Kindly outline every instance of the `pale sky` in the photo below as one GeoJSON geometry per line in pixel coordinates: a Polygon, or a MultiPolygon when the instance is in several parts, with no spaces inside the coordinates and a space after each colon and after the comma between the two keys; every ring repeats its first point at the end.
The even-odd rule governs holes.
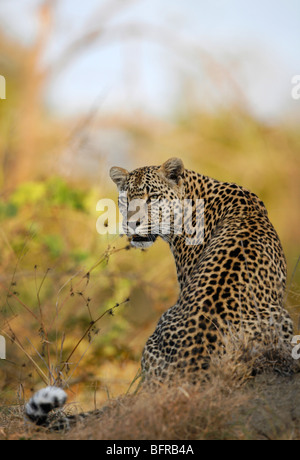
{"type": "MultiPolygon", "coordinates": [[[[50,106],[67,114],[88,110],[97,103],[101,103],[102,109],[128,111],[139,109],[157,116],[166,116],[176,107],[184,105],[184,99],[189,93],[201,109],[216,103],[225,106],[231,97],[235,97],[231,85],[241,91],[251,113],[268,121],[282,118],[286,112],[300,112],[300,102],[291,98],[291,78],[300,72],[300,0],[123,0],[58,0],[53,34],[42,64],[53,62],[69,42],[87,28],[91,29],[98,26],[103,13],[102,7],[117,5],[115,14],[103,24],[109,30],[128,24],[143,25],[143,30],[152,25],[151,37],[126,40],[122,39],[107,43],[97,42],[83,52],[50,81],[47,99],[50,106]],[[153,35],[153,27],[159,26],[157,37],[153,35]],[[125,8],[119,7],[128,3],[125,8]]],[[[0,22],[9,34],[28,44],[34,39],[36,32],[35,7],[40,0],[0,0],[0,22]]]]}

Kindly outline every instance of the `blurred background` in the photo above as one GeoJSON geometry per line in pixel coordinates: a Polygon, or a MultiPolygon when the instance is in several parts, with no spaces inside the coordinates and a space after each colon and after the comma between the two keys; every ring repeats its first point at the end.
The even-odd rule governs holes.
{"type": "Polygon", "coordinates": [[[236,182],[253,191],[265,202],[271,219],[281,238],[288,262],[289,278],[286,303],[294,319],[297,333],[300,300],[299,233],[300,100],[292,97],[292,77],[300,73],[300,1],[242,0],[163,0],[0,0],[0,74],[6,78],[6,99],[0,100],[0,332],[7,340],[7,361],[0,360],[1,405],[21,401],[44,383],[60,378],[81,408],[92,408],[128,390],[138,371],[143,346],[162,312],[177,300],[177,283],[172,257],[166,245],[160,241],[147,253],[130,249],[125,238],[101,236],[96,231],[96,203],[103,197],[117,198],[117,193],[108,176],[109,167],[116,165],[131,169],[148,164],[160,164],[171,156],[182,157],[186,167],[221,180],[236,182]]]}

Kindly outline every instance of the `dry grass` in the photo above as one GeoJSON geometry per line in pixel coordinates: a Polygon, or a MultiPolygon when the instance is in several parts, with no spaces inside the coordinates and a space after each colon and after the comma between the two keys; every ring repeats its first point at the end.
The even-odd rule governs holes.
{"type": "MultiPolygon", "coordinates": [[[[283,373],[279,373],[282,363],[287,364],[286,355],[278,352],[277,357],[266,355],[260,358],[267,371],[256,376],[251,375],[252,363],[246,360],[235,361],[236,356],[229,354],[222,358],[214,360],[207,378],[195,385],[186,383],[174,383],[170,386],[166,385],[158,385],[154,388],[143,387],[134,394],[129,394],[108,401],[101,416],[96,417],[92,416],[79,422],[75,427],[64,433],[51,433],[43,429],[37,428],[23,420],[21,405],[1,412],[0,423],[0,439],[22,439],[51,440],[58,439],[69,440],[73,439],[86,440],[174,440],[253,439],[300,439],[300,378],[298,363],[294,362],[294,373],[287,374],[286,366],[282,367],[283,373]]],[[[66,410],[76,414],[76,407],[72,403],[66,410]]]]}

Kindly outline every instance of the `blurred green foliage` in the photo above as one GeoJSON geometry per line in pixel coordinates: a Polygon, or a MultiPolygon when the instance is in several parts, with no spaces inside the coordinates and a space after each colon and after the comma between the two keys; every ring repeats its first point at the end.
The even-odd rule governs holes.
{"type": "Polygon", "coordinates": [[[86,211],[86,206],[85,202],[88,192],[69,186],[66,181],[59,177],[53,177],[44,182],[34,181],[36,182],[27,182],[20,184],[11,196],[6,206],[17,209],[23,206],[29,206],[39,204],[50,207],[55,206],[60,206],[81,211],[86,211]]]}

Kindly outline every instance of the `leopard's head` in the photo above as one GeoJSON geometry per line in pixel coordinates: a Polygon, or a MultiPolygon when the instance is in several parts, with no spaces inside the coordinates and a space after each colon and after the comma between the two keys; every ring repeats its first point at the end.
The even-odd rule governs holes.
{"type": "Polygon", "coordinates": [[[111,168],[110,173],[111,178],[117,186],[119,191],[119,204],[120,210],[124,218],[123,225],[125,233],[131,237],[131,244],[135,247],[144,249],[150,247],[156,240],[159,235],[167,241],[174,232],[174,216],[179,214],[176,211],[176,207],[180,208],[180,203],[184,195],[184,166],[182,160],[175,158],[171,158],[161,166],[153,166],[140,168],[130,172],[122,168],[118,167],[111,168]]]}

